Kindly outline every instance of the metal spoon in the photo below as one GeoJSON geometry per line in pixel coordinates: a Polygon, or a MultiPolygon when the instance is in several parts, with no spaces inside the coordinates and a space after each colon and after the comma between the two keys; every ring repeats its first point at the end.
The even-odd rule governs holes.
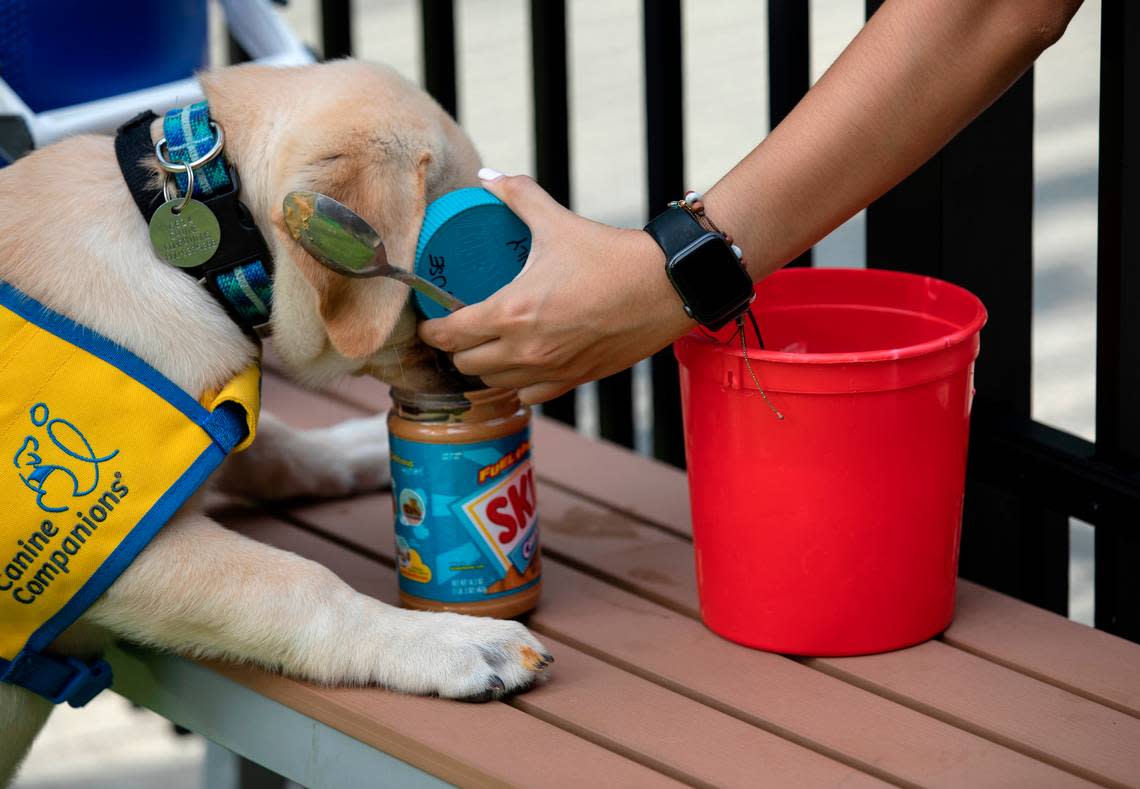
{"type": "Polygon", "coordinates": [[[449,311],[454,311],[467,305],[429,281],[409,271],[394,267],[388,262],[382,239],[369,223],[345,205],[324,194],[310,191],[294,191],[287,194],[283,202],[284,221],[294,239],[308,252],[330,269],[345,276],[356,278],[387,277],[400,281],[423,294],[449,311]]]}

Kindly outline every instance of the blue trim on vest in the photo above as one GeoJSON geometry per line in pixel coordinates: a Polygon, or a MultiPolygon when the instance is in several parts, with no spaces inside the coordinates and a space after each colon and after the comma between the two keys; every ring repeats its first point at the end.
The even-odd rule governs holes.
{"type": "Polygon", "coordinates": [[[55,703],[65,702],[80,707],[111,683],[110,667],[101,660],[88,664],[72,659],[59,659],[39,654],[83,614],[113,583],[193,493],[197,491],[228,454],[248,433],[242,408],[224,403],[211,413],[187,393],[133,353],[94,331],[52,310],[5,282],[0,281],[0,304],[30,322],[113,365],[160,396],[206,432],[213,441],[151,508],[91,577],[61,609],[31,635],[24,650],[11,662],[0,659],[0,681],[12,682],[47,697],[55,703]]]}
{"type": "Polygon", "coordinates": [[[187,393],[133,353],[98,333],[52,310],[6,282],[0,281],[0,304],[27,320],[74,345],[106,361],[141,383],[175,407],[195,424],[203,425],[211,413],[187,393]]]}
{"type": "Polygon", "coordinates": [[[186,501],[199,488],[229,454],[216,444],[211,444],[141,519],[90,578],[67,603],[29,638],[26,648],[38,652],[46,648],[68,627],[72,624],[104,593],[186,501]]]}

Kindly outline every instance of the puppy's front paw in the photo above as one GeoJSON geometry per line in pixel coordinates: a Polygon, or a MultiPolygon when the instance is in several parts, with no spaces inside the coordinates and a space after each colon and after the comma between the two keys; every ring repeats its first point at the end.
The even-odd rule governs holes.
{"type": "Polygon", "coordinates": [[[276,420],[271,421],[248,453],[236,456],[223,486],[227,490],[266,499],[286,499],[300,496],[337,497],[377,490],[390,484],[387,420],[385,414],[374,417],[348,420],[330,427],[300,431],[285,426],[276,420]]]}
{"type": "Polygon", "coordinates": [[[413,641],[404,657],[406,676],[390,684],[396,689],[419,694],[432,694],[448,698],[479,702],[496,699],[526,690],[539,680],[554,658],[526,627],[515,621],[473,617],[447,613],[421,614],[413,641]]]}
{"type": "Polygon", "coordinates": [[[380,489],[390,484],[390,475],[387,418],[386,414],[374,417],[348,420],[331,427],[308,431],[304,437],[313,444],[317,454],[322,460],[317,476],[323,478],[321,488],[315,492],[319,495],[346,495],[380,489]]]}
{"type": "Polygon", "coordinates": [[[287,425],[269,413],[263,413],[257,439],[248,450],[230,457],[219,480],[221,491],[244,497],[275,500],[299,497],[336,497],[380,489],[390,483],[387,420],[386,415],[350,420],[326,428],[299,430],[287,425]]]}

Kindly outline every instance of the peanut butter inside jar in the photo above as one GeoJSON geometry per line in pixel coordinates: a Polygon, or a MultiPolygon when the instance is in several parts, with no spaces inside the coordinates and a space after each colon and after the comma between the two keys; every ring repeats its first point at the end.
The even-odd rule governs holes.
{"type": "Polygon", "coordinates": [[[541,567],[534,477],[530,449],[530,409],[521,405],[514,391],[491,389],[462,393],[413,393],[393,388],[389,425],[400,595],[404,607],[503,618],[520,616],[536,607],[541,591],[541,567]]]}

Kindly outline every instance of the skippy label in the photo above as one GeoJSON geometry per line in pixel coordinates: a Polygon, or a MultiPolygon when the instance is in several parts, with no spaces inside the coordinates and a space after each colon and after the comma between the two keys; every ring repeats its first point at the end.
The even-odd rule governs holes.
{"type": "Polygon", "coordinates": [[[391,457],[400,589],[407,594],[440,602],[478,602],[508,595],[534,585],[539,580],[538,535],[535,482],[530,450],[529,427],[509,436],[480,442],[457,444],[430,444],[391,436],[391,457]]]}

